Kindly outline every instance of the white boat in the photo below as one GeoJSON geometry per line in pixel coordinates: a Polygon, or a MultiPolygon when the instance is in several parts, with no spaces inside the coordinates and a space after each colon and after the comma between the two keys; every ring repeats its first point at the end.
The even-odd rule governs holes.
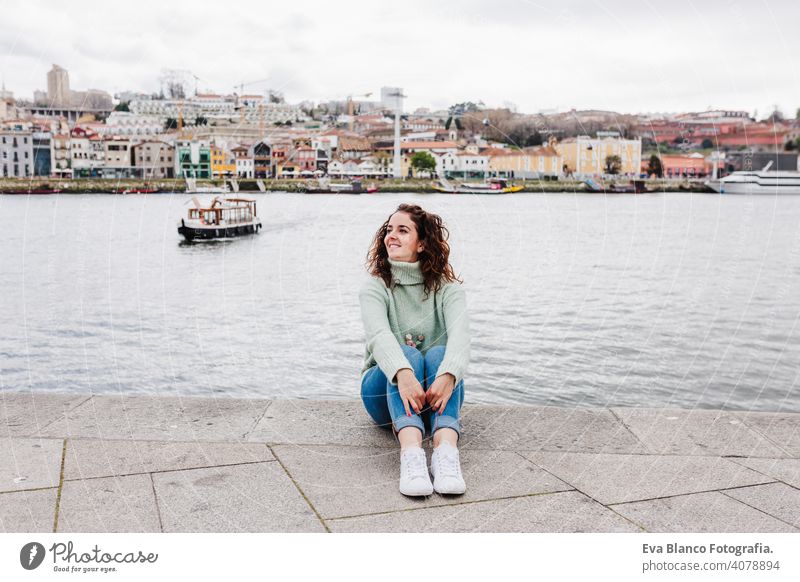
{"type": "Polygon", "coordinates": [[[498,178],[492,178],[480,183],[472,183],[464,182],[453,184],[444,178],[440,178],[434,189],[439,192],[448,193],[485,194],[499,194],[514,193],[523,190],[523,186],[511,184],[506,179],[498,178]]]}
{"type": "Polygon", "coordinates": [[[186,194],[227,194],[231,192],[226,183],[222,186],[198,186],[195,178],[186,178],[186,194]]]}
{"type": "Polygon", "coordinates": [[[192,200],[194,207],[189,209],[186,218],[180,220],[178,227],[178,233],[184,236],[187,241],[228,238],[257,233],[262,227],[261,219],[257,217],[256,200],[241,198],[227,198],[215,197],[208,206],[203,206],[195,196],[192,200]]]}
{"type": "Polygon", "coordinates": [[[800,194],[800,171],[768,171],[772,163],[770,162],[762,171],[737,171],[721,179],[708,181],[704,184],[714,191],[723,194],[765,194],[769,195],[782,194],[800,194]]]}

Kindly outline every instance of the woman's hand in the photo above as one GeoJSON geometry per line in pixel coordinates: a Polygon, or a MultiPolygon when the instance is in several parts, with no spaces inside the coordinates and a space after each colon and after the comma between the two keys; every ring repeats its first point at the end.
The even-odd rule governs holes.
{"type": "Polygon", "coordinates": [[[410,408],[413,408],[418,415],[426,403],[425,391],[411,369],[407,368],[403,368],[397,372],[396,377],[400,396],[405,408],[407,415],[411,417],[410,408]]]}
{"type": "Polygon", "coordinates": [[[445,373],[435,378],[425,395],[430,407],[439,414],[443,412],[452,394],[455,387],[455,377],[449,373],[445,373]]]}

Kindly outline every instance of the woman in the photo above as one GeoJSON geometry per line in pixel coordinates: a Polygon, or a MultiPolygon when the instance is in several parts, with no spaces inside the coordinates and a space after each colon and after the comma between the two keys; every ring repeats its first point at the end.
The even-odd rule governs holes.
{"type": "Polygon", "coordinates": [[[439,216],[427,212],[418,206],[401,204],[377,232],[368,256],[367,267],[372,276],[362,287],[359,295],[366,336],[366,359],[362,373],[361,396],[368,413],[378,425],[392,426],[401,446],[400,492],[410,496],[424,496],[436,491],[441,494],[463,494],[466,488],[460,467],[457,443],[461,429],[460,412],[464,396],[463,378],[469,359],[469,331],[465,295],[449,262],[448,232],[439,216]],[[422,442],[426,430],[434,436],[431,469],[435,480],[431,483],[422,442]]]}

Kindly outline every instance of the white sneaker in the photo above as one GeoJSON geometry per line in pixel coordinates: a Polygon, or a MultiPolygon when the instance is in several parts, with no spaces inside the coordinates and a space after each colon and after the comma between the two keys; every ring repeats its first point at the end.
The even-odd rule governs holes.
{"type": "Polygon", "coordinates": [[[437,493],[454,495],[463,494],[467,488],[461,472],[459,457],[459,452],[457,448],[447,443],[443,443],[434,449],[431,461],[431,471],[434,477],[434,489],[437,493]]]}
{"type": "Polygon", "coordinates": [[[425,451],[421,448],[417,447],[413,447],[401,451],[401,474],[399,488],[401,493],[408,496],[427,496],[432,494],[433,488],[428,470],[425,451]]]}

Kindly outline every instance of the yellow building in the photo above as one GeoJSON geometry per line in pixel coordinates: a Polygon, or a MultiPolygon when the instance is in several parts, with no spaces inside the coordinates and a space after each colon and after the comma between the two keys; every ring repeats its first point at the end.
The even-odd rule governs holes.
{"type": "Polygon", "coordinates": [[[639,174],[641,170],[641,139],[622,139],[615,132],[598,132],[598,136],[594,138],[587,136],[566,139],[557,143],[555,147],[563,159],[563,164],[566,168],[564,173],[571,173],[579,176],[602,175],[606,173],[606,161],[609,156],[615,155],[620,158],[621,166],[619,173],[634,176],[639,174]]]}
{"type": "Polygon", "coordinates": [[[503,149],[493,149],[482,152],[489,157],[489,170],[490,174],[503,177],[535,179],[545,176],[556,176],[562,173],[563,159],[556,149],[550,146],[527,148],[521,150],[503,149]]]}
{"type": "Polygon", "coordinates": [[[237,173],[235,159],[233,155],[216,145],[210,145],[211,161],[211,170],[213,178],[236,177],[237,173]]]}

